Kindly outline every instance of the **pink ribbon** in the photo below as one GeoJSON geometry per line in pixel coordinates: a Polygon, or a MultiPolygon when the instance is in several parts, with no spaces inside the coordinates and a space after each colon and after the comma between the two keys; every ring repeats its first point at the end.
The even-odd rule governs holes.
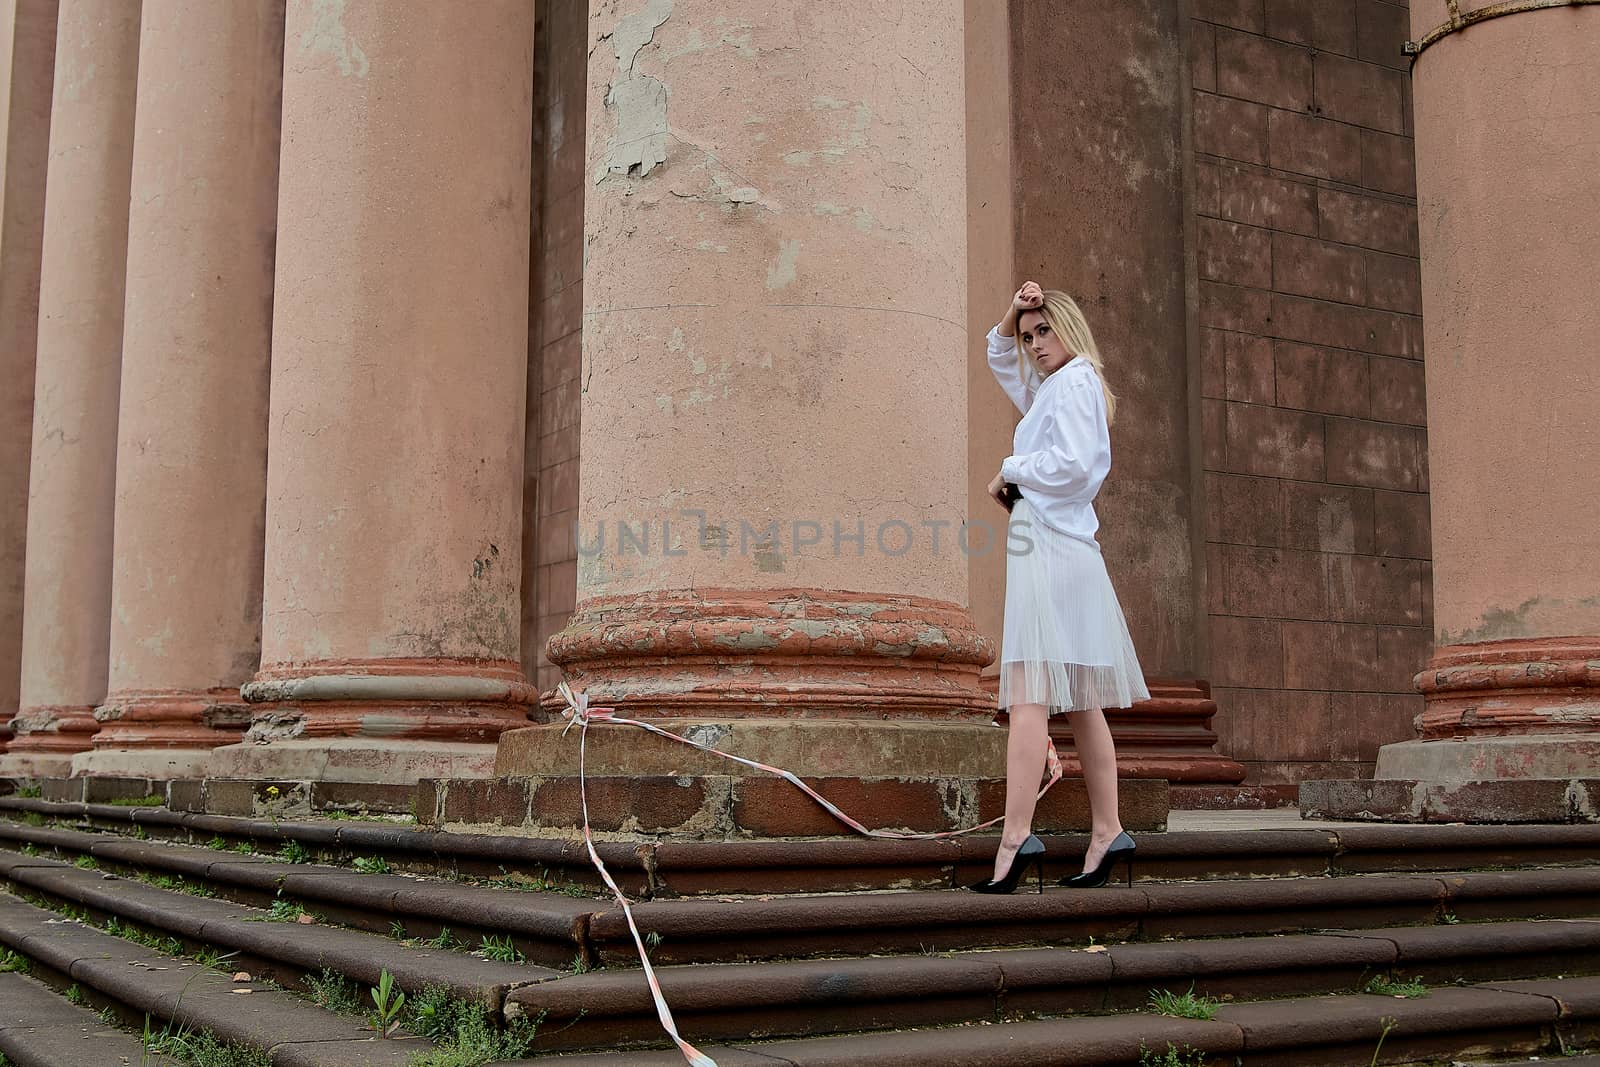
{"type": "MultiPolygon", "coordinates": [[[[660,1022],[692,1067],[718,1067],[711,1059],[680,1036],[649,959],[627,899],[609,873],[593,844],[586,794],[585,765],[587,730],[593,722],[632,726],[752,768],[780,776],[809,796],[837,819],[864,836],[900,840],[949,838],[985,829],[1003,821],[1004,815],[962,830],[919,833],[869,829],[836,806],[789,771],[731,754],[644,721],[617,716],[613,707],[588,707],[586,694],[574,692],[565,681],[556,687],[568,706],[561,712],[567,721],[562,736],[575,725],[580,728],[579,776],[584,838],[590,859],[622,908],[654,1000],[660,1022]]],[[[1047,766],[1050,777],[1037,796],[1042,798],[1063,776],[1063,767],[1052,740],[1047,740],[1047,766]]]]}

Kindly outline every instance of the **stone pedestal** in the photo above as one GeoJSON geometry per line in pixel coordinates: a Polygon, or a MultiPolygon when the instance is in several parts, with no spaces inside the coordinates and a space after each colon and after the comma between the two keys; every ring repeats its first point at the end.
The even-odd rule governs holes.
{"type": "Polygon", "coordinates": [[[497,734],[524,722],[533,691],[521,678],[519,641],[520,527],[527,336],[533,9],[521,0],[493,0],[463,19],[455,5],[290,5],[286,38],[271,387],[261,666],[241,695],[257,709],[245,742],[214,752],[211,775],[400,782],[427,775],[489,773],[497,734]]]}
{"type": "Polygon", "coordinates": [[[98,726],[93,711],[106,697],[119,381],[140,8],[138,0],[108,4],[93,0],[62,0],[59,10],[40,285],[26,559],[20,707],[9,752],[0,759],[0,775],[66,775],[73,753],[86,750],[98,726]]]}
{"type": "Polygon", "coordinates": [[[0,11],[0,173],[0,380],[11,384],[0,393],[0,753],[7,749],[11,719],[19,708],[27,514],[41,254],[57,12],[57,0],[10,0],[0,11]]]}
{"type": "Polygon", "coordinates": [[[166,779],[204,775],[211,748],[237,740],[250,719],[238,689],[251,678],[259,659],[268,390],[284,16],[282,3],[218,4],[208,0],[146,0],[142,19],[124,323],[111,617],[109,694],[95,715],[103,723],[90,751],[74,757],[73,773],[166,779]]]}
{"type": "MultiPolygon", "coordinates": [[[[870,829],[934,832],[968,828],[1003,814],[1005,783],[994,771],[1005,762],[1006,731],[945,722],[826,718],[651,719],[657,726],[728,753],[788,771],[870,829]]],[[[853,830],[783,778],[627,725],[597,723],[588,732],[584,763],[591,829],[719,840],[753,837],[852,836],[853,830]]],[[[507,732],[501,737],[494,781],[437,782],[431,790],[433,806],[420,805],[419,820],[441,824],[520,825],[567,832],[583,824],[578,792],[577,733],[550,724],[507,732]]],[[[1080,780],[1065,779],[1042,798],[1034,822],[1039,833],[1083,830],[1090,826],[1086,792],[1080,780]]],[[[1160,780],[1123,781],[1120,813],[1129,829],[1163,829],[1168,812],[1167,783],[1160,780]]]]}
{"type": "MultiPolygon", "coordinates": [[[[1436,653],[1415,680],[1426,701],[1416,739],[1381,749],[1369,815],[1493,820],[1593,818],[1578,797],[1582,780],[1600,777],[1600,485],[1593,474],[1600,457],[1600,385],[1592,361],[1600,336],[1600,308],[1592,298],[1593,250],[1600,242],[1600,136],[1591,102],[1600,94],[1600,9],[1590,6],[1523,10],[1419,0],[1411,5],[1412,36],[1422,47],[1413,69],[1425,329],[1435,585],[1436,653]]],[[[1333,810],[1322,795],[1335,787],[1317,783],[1301,806],[1333,810]]]]}

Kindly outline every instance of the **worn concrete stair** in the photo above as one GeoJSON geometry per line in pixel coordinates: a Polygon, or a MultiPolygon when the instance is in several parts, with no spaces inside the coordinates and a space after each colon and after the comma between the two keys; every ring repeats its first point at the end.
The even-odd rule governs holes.
{"type": "Polygon", "coordinates": [[[14,1067],[47,1067],[67,1063],[90,1065],[137,1064],[141,1067],[181,1067],[180,1062],[160,1054],[147,1055],[142,1041],[124,1029],[109,1024],[91,1010],[66,1001],[43,983],[19,973],[0,974],[0,1051],[14,1067]]]}
{"type": "MultiPolygon", "coordinates": [[[[1580,917],[1600,914],[1600,867],[1522,871],[1217,880],[1113,887],[1094,893],[1021,893],[1008,897],[981,897],[944,891],[670,899],[641,902],[633,910],[641,930],[658,938],[651,959],[660,964],[772,959],[837,954],[914,953],[1007,946],[1296,932],[1305,929],[1494,919],[1580,917]]],[[[0,873],[15,865],[52,866],[14,854],[27,845],[69,862],[89,857],[99,871],[174,876],[233,901],[261,909],[279,899],[298,902],[329,921],[376,933],[391,934],[397,923],[408,938],[430,938],[447,928],[459,940],[476,945],[482,936],[508,936],[530,961],[568,968],[576,956],[587,964],[634,965],[636,951],[620,909],[603,899],[443,882],[414,876],[363,873],[327,865],[282,862],[183,845],[128,840],[116,834],[25,825],[0,819],[0,873]]],[[[43,893],[63,879],[88,888],[90,896],[62,894],[60,899],[92,908],[97,877],[70,870],[53,874],[23,871],[22,882],[43,893]]],[[[159,897],[159,891],[137,884],[130,889],[159,897]]],[[[192,937],[184,923],[173,934],[192,937]]]]}
{"type": "Polygon", "coordinates": [[[509,936],[530,961],[567,966],[584,946],[583,928],[596,904],[555,893],[534,894],[398,875],[366,874],[327,865],[279,862],[267,857],[235,854],[201,847],[129,840],[116,834],[30,826],[0,820],[0,849],[14,850],[31,845],[72,861],[91,856],[98,868],[134,876],[145,873],[183,880],[185,885],[202,887],[223,898],[262,909],[276,900],[295,901],[332,922],[386,935],[399,923],[408,938],[434,938],[447,929],[455,939],[477,945],[484,936],[509,936]]]}
{"type": "MultiPolygon", "coordinates": [[[[670,898],[671,879],[686,870],[727,885],[764,855],[778,861],[754,881],[769,888],[814,841],[733,844],[723,866],[655,844],[638,869],[655,895],[635,908],[680,1027],[696,1043],[779,1041],[719,1063],[987,1062],[974,1044],[971,1059],[904,1060],[891,1036],[919,1042],[915,1034],[858,1033],[961,1023],[938,1034],[1029,1035],[1072,1024],[1093,1047],[1093,1034],[1140,1034],[1152,1044],[1190,1023],[1136,1013],[1154,989],[1231,997],[1225,1020],[1256,1063],[1344,1063],[1332,1037],[1281,1022],[1277,1003],[1245,1004],[1254,998],[1300,996],[1341,1017],[1374,999],[1355,995],[1373,975],[1421,976],[1430,983],[1566,979],[1572,1027],[1593,1026],[1579,973],[1600,967],[1599,879],[1594,836],[1534,832],[1457,834],[1454,827],[1375,827],[1378,837],[1344,839],[1331,830],[1146,836],[1140,846],[1155,869],[1209,876],[1177,883],[1141,876],[1132,888],[990,897],[944,891],[796,892],[670,898]],[[1373,874],[1385,855],[1404,860],[1403,871],[1426,871],[1450,861],[1562,864],[1516,870],[1373,874]],[[1065,1015],[1073,1018],[1018,1022],[1018,1017],[1065,1015]]],[[[241,966],[293,989],[324,968],[369,986],[386,969],[410,992],[441,983],[512,1018],[543,1016],[537,1048],[547,1055],[604,1047],[632,1047],[612,1062],[645,1063],[663,1039],[615,905],[552,891],[463,885],[437,876],[483,866],[460,863],[526,839],[435,834],[392,825],[337,822],[294,824],[78,805],[38,809],[37,802],[7,797],[0,808],[0,880],[51,907],[82,909],[92,921],[116,920],[194,948],[236,953],[241,966]],[[361,855],[412,856],[411,874],[363,873],[328,864],[294,863],[106,832],[152,832],[160,826],[176,838],[250,840],[272,849],[291,840],[329,860],[361,855]],[[385,937],[395,922],[409,938],[438,927],[512,936],[538,963],[510,965],[385,937]],[[261,904],[294,900],[344,926],[262,923],[261,904]],[[176,875],[217,897],[198,897],[132,879],[176,875]]],[[[843,861],[854,872],[937,868],[945,881],[961,876],[992,841],[961,845],[973,856],[916,850],[907,864],[899,843],[843,842],[882,850],[843,861]]],[[[1512,1014],[1485,1031],[1481,1050],[1501,1056],[1551,1048],[1556,1026],[1512,1014]]],[[[1421,1001],[1382,1000],[1419,1020],[1410,1038],[1443,1033],[1459,990],[1437,989],[1421,1001]]],[[[50,972],[37,929],[17,935],[8,910],[0,913],[0,941],[50,972]]],[[[133,945],[58,917],[51,927],[69,940],[92,935],[134,952],[133,945]]],[[[252,1041],[296,1045],[296,1034],[258,1031],[252,1041]]],[[[509,872],[550,876],[548,867],[522,868],[514,847],[509,872]]],[[[535,841],[539,858],[556,855],[570,843],[535,841]]],[[[120,1002],[123,1017],[138,1018],[148,998],[120,1002]]],[[[199,970],[169,956],[162,967],[199,970]]]]}
{"type": "MultiPolygon", "coordinates": [[[[107,1008],[138,1030],[147,1016],[158,1028],[165,1023],[206,1030],[226,1041],[266,1051],[275,1067],[311,1067],[325,1063],[356,1067],[397,1067],[430,1045],[418,1039],[380,1041],[360,1024],[325,1011],[302,999],[255,982],[233,982],[228,975],[185,960],[146,949],[79,923],[64,922],[57,914],[0,893],[0,944],[31,961],[32,976],[60,990],[75,986],[91,1007],[107,1008]]],[[[47,1059],[39,1061],[55,1067],[93,1063],[85,1060],[47,1059]]]]}
{"type": "Polygon", "coordinates": [[[202,898],[40,858],[0,853],[0,881],[16,895],[51,906],[81,909],[95,920],[134,924],[142,931],[175,938],[188,952],[206,947],[226,953],[240,967],[293,988],[304,987],[306,978],[330,969],[366,986],[375,986],[386,969],[407,992],[441,984],[457,996],[478,1001],[497,1011],[506,991],[519,983],[549,980],[559,973],[537,965],[498,963],[443,949],[416,946],[361,931],[323,925],[269,921],[269,913],[229,902],[202,898]]]}
{"type": "MultiPolygon", "coordinates": [[[[1600,824],[1521,826],[1377,825],[1237,831],[1204,831],[1142,835],[1136,876],[1141,880],[1296,877],[1374,872],[1443,871],[1495,867],[1587,865],[1600,855],[1600,824]]],[[[966,837],[939,841],[877,841],[854,838],[709,842],[641,839],[599,842],[598,852],[626,892],[643,899],[735,893],[806,893],[880,889],[950,889],[981,877],[993,856],[994,838],[966,837]]],[[[579,838],[444,832],[384,821],[290,821],[179,813],[170,810],[0,796],[0,817],[63,820],[89,827],[197,843],[218,837],[229,844],[248,843],[269,854],[293,840],[315,854],[346,860],[355,855],[381,857],[396,870],[449,877],[516,875],[598,889],[601,884],[579,838]]],[[[1042,835],[1051,854],[1068,861],[1086,846],[1085,835],[1042,835]]]]}
{"type": "MultiPolygon", "coordinates": [[[[882,1067],[1092,1067],[1145,1064],[1146,1049],[1158,1055],[1168,1049],[1202,1053],[1206,1066],[1295,1067],[1299,1065],[1452,1064],[1513,1051],[1536,1052],[1600,1042],[1600,981],[1591,978],[1536,982],[1500,982],[1437,990],[1415,1001],[1362,994],[1233,1004],[1220,1008],[1212,1020],[1191,1020],[1139,1013],[775,1041],[699,1045],[722,1067],[844,1067],[866,1063],[882,1067]]],[[[528,1067],[666,1067],[684,1062],[677,1052],[628,1052],[517,1060],[528,1067]]],[[[1531,1062],[1583,1064],[1600,1060],[1598,1056],[1565,1057],[1557,1053],[1531,1062]]]]}

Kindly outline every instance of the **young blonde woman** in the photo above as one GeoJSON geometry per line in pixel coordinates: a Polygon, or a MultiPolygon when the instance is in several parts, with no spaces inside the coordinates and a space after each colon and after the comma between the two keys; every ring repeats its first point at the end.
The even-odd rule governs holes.
{"type": "Polygon", "coordinates": [[[1008,554],[998,704],[1009,716],[1006,813],[991,880],[970,886],[978,892],[1011,893],[1033,865],[1038,865],[1042,890],[1044,844],[1030,832],[1035,803],[1046,761],[1049,716],[1067,712],[1091,805],[1092,830],[1081,873],[1062,880],[1065,885],[1088,887],[1103,885],[1118,862],[1131,864],[1136,843],[1123,830],[1118,815],[1116,754],[1103,709],[1125,707],[1150,696],[1096,539],[1098,520],[1092,504],[1111,466],[1109,432],[1117,400],[1105,383],[1100,354],[1080,308],[1067,294],[1028,281],[1016,292],[1006,316],[988,334],[988,362],[999,383],[1023,415],[1014,435],[1013,451],[987,489],[1002,506],[1010,505],[1012,524],[1023,524],[1030,550],[1008,554]]]}

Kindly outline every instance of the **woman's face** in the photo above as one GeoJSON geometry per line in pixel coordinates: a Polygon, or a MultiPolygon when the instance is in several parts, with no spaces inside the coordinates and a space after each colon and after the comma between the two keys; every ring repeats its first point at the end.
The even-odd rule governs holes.
{"type": "Polygon", "coordinates": [[[1025,311],[1020,317],[1018,325],[1019,338],[1026,351],[1030,352],[1037,362],[1041,373],[1048,375],[1064,366],[1073,356],[1066,348],[1063,341],[1052,329],[1042,313],[1038,311],[1025,311]]]}

